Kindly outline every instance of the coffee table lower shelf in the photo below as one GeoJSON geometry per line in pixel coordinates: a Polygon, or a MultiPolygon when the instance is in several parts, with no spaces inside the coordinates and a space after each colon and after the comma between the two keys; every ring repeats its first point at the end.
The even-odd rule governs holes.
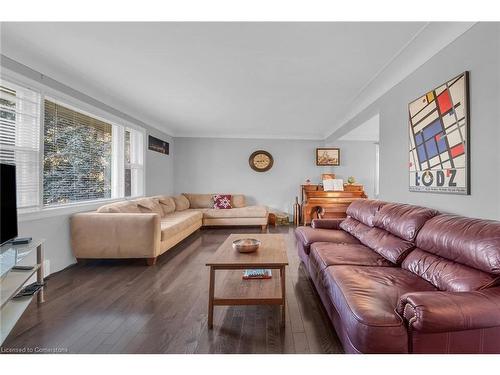
{"type": "Polygon", "coordinates": [[[285,288],[285,266],[252,266],[238,267],[233,265],[232,267],[216,266],[210,266],[209,300],[208,311],[208,329],[213,328],[213,318],[214,306],[230,306],[253,305],[281,305],[282,324],[285,325],[285,307],[286,301],[285,297],[286,293],[285,288]],[[242,280],[243,269],[263,269],[261,268],[272,269],[272,278],[268,279],[262,279],[242,280]]]}

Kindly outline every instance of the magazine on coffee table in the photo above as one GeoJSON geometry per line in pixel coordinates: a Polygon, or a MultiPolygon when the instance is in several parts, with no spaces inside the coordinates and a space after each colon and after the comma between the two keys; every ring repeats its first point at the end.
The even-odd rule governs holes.
{"type": "Polygon", "coordinates": [[[244,270],[242,278],[245,280],[256,279],[268,279],[272,278],[272,273],[270,269],[246,269],[248,270],[244,270]]]}

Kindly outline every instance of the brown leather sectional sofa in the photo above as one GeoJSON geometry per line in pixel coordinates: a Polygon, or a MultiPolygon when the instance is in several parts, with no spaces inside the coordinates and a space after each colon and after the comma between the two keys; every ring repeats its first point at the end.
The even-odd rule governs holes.
{"type": "Polygon", "coordinates": [[[297,227],[296,234],[299,254],[316,288],[346,352],[351,353],[500,353],[500,222],[443,214],[429,208],[370,200],[358,200],[349,206],[346,219],[314,220],[311,227],[297,227]]]}

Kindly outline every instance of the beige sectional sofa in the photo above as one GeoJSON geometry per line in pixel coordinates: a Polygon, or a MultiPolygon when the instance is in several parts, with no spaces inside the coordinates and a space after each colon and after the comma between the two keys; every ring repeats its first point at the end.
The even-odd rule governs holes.
{"type": "Polygon", "coordinates": [[[203,213],[203,226],[261,226],[263,230],[266,228],[268,220],[268,208],[265,206],[246,206],[245,195],[232,195],[231,203],[233,208],[229,209],[213,209],[213,194],[190,194],[184,193],[183,195],[189,200],[190,206],[190,210],[194,210],[203,213]]]}
{"type": "Polygon", "coordinates": [[[232,209],[213,209],[213,194],[184,194],[177,196],[156,196],[107,204],[101,207],[96,211],[76,214],[71,217],[71,238],[73,253],[77,259],[138,258],[145,258],[150,265],[155,263],[157,257],[203,226],[260,226],[264,231],[267,227],[268,215],[268,209],[264,206],[246,206],[244,195],[232,195],[232,209]]]}

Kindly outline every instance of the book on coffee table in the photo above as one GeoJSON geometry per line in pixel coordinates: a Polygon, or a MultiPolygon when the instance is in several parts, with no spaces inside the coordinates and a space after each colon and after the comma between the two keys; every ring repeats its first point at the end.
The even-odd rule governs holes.
{"type": "Polygon", "coordinates": [[[242,278],[245,280],[254,279],[268,279],[272,278],[272,273],[270,269],[246,269],[248,270],[244,270],[242,278]]]}

